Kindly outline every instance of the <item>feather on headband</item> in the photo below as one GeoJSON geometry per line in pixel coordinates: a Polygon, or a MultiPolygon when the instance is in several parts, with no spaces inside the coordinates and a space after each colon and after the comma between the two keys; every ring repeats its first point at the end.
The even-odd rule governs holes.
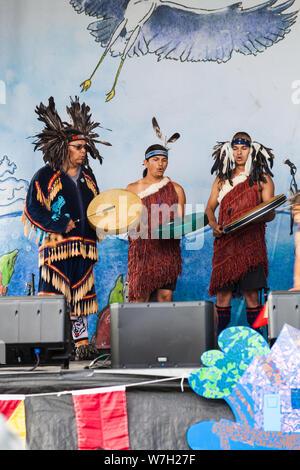
{"type": "Polygon", "coordinates": [[[173,134],[170,138],[168,138],[162,134],[160,127],[155,117],[153,117],[152,120],[152,125],[156,135],[159,139],[163,141],[165,147],[167,148],[167,144],[169,143],[173,143],[179,139],[180,138],[180,134],[177,132],[173,134]]]}

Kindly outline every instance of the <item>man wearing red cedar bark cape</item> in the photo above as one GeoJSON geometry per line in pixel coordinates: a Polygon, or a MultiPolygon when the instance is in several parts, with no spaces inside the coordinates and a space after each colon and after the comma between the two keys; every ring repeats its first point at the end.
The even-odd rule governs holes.
{"type": "Polygon", "coordinates": [[[250,136],[244,132],[236,133],[231,142],[218,143],[214,148],[213,156],[215,161],[210,173],[217,173],[207,205],[206,212],[214,237],[214,251],[212,265],[212,272],[209,289],[210,296],[216,296],[217,328],[218,335],[230,322],[232,296],[239,296],[244,295],[247,306],[247,320],[251,328],[262,307],[259,301],[259,290],[267,287],[268,263],[265,236],[265,222],[271,221],[276,216],[273,210],[255,222],[226,235],[223,227],[258,205],[271,199],[274,195],[274,185],[269,165],[272,169],[274,156],[271,150],[256,142],[252,142],[250,136]],[[219,204],[219,211],[218,222],[214,214],[219,204]]]}
{"type": "MultiPolygon", "coordinates": [[[[128,271],[127,275],[129,286],[129,302],[148,302],[152,293],[156,292],[158,302],[172,301],[173,292],[175,289],[178,276],[181,272],[181,258],[180,239],[159,239],[156,230],[159,225],[184,215],[185,195],[183,188],[164,175],[168,165],[168,154],[167,143],[174,142],[180,137],[177,133],[166,141],[164,146],[157,144],[150,146],[145,153],[143,178],[128,185],[126,189],[138,194],[143,203],[143,212],[140,224],[139,230],[129,234],[128,271]]],[[[158,137],[162,139],[162,134],[154,117],[152,123],[158,137]]]]}

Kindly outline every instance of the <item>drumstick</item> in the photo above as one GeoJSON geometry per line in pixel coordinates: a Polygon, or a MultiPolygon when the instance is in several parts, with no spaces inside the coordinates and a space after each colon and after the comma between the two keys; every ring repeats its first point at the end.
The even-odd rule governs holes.
{"type": "MultiPolygon", "coordinates": [[[[111,210],[115,208],[115,205],[111,205],[113,206],[110,206],[100,211],[97,211],[91,214],[88,215],[91,216],[92,216],[107,212],[107,211],[111,210]]],[[[74,223],[76,223],[82,220],[80,217],[79,219],[75,220],[74,223]]],[[[86,218],[87,218],[87,216],[83,217],[86,218]]]]}

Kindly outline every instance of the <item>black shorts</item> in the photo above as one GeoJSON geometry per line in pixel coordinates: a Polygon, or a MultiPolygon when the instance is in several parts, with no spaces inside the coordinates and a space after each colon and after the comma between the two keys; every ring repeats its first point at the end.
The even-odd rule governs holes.
{"type": "Polygon", "coordinates": [[[256,290],[267,289],[267,281],[264,269],[264,265],[260,263],[260,265],[247,273],[244,278],[239,279],[236,283],[231,283],[224,286],[219,291],[226,290],[231,290],[234,296],[241,296],[243,291],[248,290],[256,290]]]}
{"type": "Polygon", "coordinates": [[[159,288],[159,290],[164,289],[164,290],[168,290],[175,291],[176,289],[177,280],[174,281],[159,288]]]}

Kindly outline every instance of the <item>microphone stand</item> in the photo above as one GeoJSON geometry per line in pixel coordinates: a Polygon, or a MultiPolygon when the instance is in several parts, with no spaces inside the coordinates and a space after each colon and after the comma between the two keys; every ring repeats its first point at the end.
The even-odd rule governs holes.
{"type": "MultiPolygon", "coordinates": [[[[291,199],[295,202],[296,198],[296,194],[298,193],[298,189],[297,184],[295,179],[295,175],[297,171],[297,169],[295,165],[291,162],[289,160],[285,160],[284,163],[288,165],[290,168],[291,177],[290,190],[290,194],[292,195],[291,199]]],[[[290,235],[294,234],[293,233],[294,219],[293,220],[292,210],[293,202],[291,205],[290,212],[291,216],[290,227],[290,235]]]]}

